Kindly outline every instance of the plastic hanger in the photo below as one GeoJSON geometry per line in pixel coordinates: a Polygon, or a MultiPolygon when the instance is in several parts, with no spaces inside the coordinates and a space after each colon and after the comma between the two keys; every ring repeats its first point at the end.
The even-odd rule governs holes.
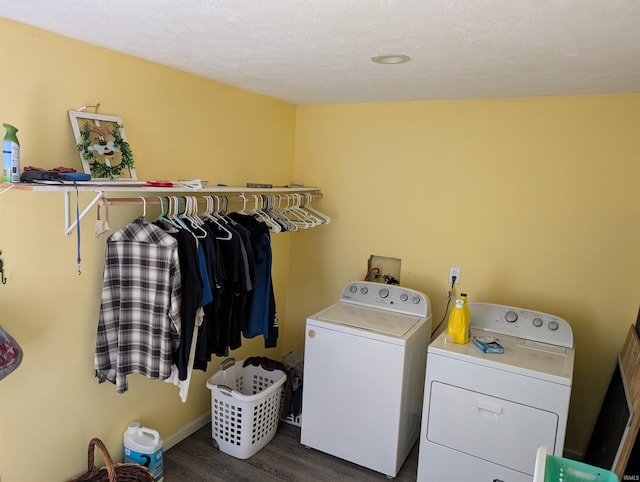
{"type": "Polygon", "coordinates": [[[254,209],[249,213],[255,215],[258,220],[262,220],[268,226],[271,231],[276,232],[281,232],[283,227],[279,224],[273,219],[269,215],[264,209],[264,198],[256,195],[252,195],[255,204],[254,209]]]}
{"type": "Polygon", "coordinates": [[[167,224],[172,226],[177,229],[181,229],[180,226],[170,219],[165,215],[164,202],[162,196],[157,196],[160,202],[161,212],[159,216],[154,220],[154,223],[159,222],[163,222],[167,224]]]}
{"type": "Polygon", "coordinates": [[[204,216],[219,227],[221,231],[227,234],[224,236],[216,236],[216,239],[221,240],[228,240],[232,239],[233,235],[231,231],[225,226],[224,226],[223,222],[214,215],[213,204],[214,198],[211,196],[205,196],[205,200],[207,201],[207,210],[203,213],[203,217],[204,216]]]}
{"type": "Polygon", "coordinates": [[[146,198],[139,196],[143,203],[143,212],[142,217],[146,217],[147,209],[147,207],[146,198]]]}
{"type": "Polygon", "coordinates": [[[182,218],[188,221],[192,228],[192,233],[193,231],[197,238],[202,239],[206,238],[208,234],[206,230],[202,228],[203,221],[197,215],[197,198],[194,196],[183,196],[185,203],[185,208],[183,213],[182,218]]]}
{"type": "Polygon", "coordinates": [[[291,204],[288,204],[288,206],[284,212],[285,214],[292,223],[304,229],[307,229],[314,226],[316,224],[307,217],[305,213],[299,209],[300,199],[296,194],[288,194],[286,199],[291,200],[291,204]]]}
{"type": "MultiPolygon", "coordinates": [[[[282,222],[287,224],[287,229],[290,231],[298,231],[298,226],[290,221],[284,212],[286,205],[284,208],[282,205],[283,196],[281,194],[277,194],[278,200],[278,204],[275,209],[279,216],[282,220],[282,222]]],[[[287,205],[288,207],[288,197],[287,199],[287,205]]]]}
{"type": "MultiPolygon", "coordinates": [[[[263,196],[266,205],[265,210],[273,220],[281,226],[281,230],[287,232],[292,230],[292,223],[276,208],[275,203],[275,197],[273,194],[269,194],[263,196]]],[[[279,204],[280,206],[281,196],[279,196],[279,204]]]]}
{"type": "Polygon", "coordinates": [[[169,202],[168,213],[168,218],[175,222],[174,223],[178,224],[180,229],[184,229],[188,230],[189,229],[183,221],[179,218],[178,214],[180,209],[180,204],[178,196],[166,196],[169,202]]]}
{"type": "Polygon", "coordinates": [[[246,212],[247,204],[247,199],[244,193],[240,193],[239,196],[243,201],[243,205],[242,209],[238,211],[238,213],[247,215],[248,213],[246,212]]]}
{"type": "Polygon", "coordinates": [[[303,193],[306,201],[302,207],[306,210],[312,213],[319,218],[322,222],[322,224],[326,224],[330,223],[331,219],[326,215],[322,213],[311,207],[311,204],[313,197],[310,193],[303,193]]]}

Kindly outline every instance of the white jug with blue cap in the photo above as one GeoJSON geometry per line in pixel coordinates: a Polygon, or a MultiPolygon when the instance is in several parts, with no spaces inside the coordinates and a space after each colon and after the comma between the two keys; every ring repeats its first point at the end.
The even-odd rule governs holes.
{"type": "Polygon", "coordinates": [[[124,463],[135,463],[147,467],[154,477],[155,482],[161,482],[164,480],[163,471],[163,441],[157,431],[146,427],[141,427],[139,422],[134,421],[129,424],[127,429],[124,434],[124,463]]]}

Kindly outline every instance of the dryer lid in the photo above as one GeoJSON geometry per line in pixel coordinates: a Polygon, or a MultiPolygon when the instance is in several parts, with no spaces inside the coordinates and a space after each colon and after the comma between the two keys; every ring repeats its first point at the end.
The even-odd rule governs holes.
{"type": "MultiPolygon", "coordinates": [[[[428,346],[428,353],[442,356],[493,368],[560,384],[572,386],[575,350],[571,348],[562,347],[494,333],[504,348],[504,354],[483,353],[472,341],[466,344],[459,344],[449,341],[445,330],[428,346]]],[[[472,336],[485,336],[489,332],[476,330],[472,327],[472,336]]]]}

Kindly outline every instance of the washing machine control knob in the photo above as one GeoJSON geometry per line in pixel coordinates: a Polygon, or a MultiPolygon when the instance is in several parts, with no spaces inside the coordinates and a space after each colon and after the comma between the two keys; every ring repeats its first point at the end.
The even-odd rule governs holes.
{"type": "Polygon", "coordinates": [[[533,319],[532,322],[535,327],[539,327],[542,326],[543,322],[541,318],[537,317],[533,319]]]}
{"type": "Polygon", "coordinates": [[[367,294],[368,292],[368,288],[366,287],[362,287],[361,290],[360,290],[362,294],[367,294]]]}
{"type": "Polygon", "coordinates": [[[389,290],[386,288],[384,288],[379,290],[379,296],[382,298],[387,298],[389,295],[389,290]]]}
{"type": "Polygon", "coordinates": [[[357,287],[356,285],[352,285],[349,287],[349,291],[352,293],[356,293],[357,291],[357,287]]]}
{"type": "Polygon", "coordinates": [[[400,295],[400,300],[404,302],[406,302],[408,299],[408,294],[404,293],[400,295]]]}
{"type": "Polygon", "coordinates": [[[555,320],[553,320],[549,322],[548,325],[549,330],[555,331],[556,330],[559,328],[559,325],[557,321],[555,320]]]}
{"type": "Polygon", "coordinates": [[[511,310],[510,310],[506,312],[505,316],[505,320],[510,323],[517,321],[518,317],[517,313],[515,311],[511,310]]]}
{"type": "Polygon", "coordinates": [[[416,304],[420,303],[420,297],[415,295],[412,297],[412,301],[415,305],[416,304]]]}

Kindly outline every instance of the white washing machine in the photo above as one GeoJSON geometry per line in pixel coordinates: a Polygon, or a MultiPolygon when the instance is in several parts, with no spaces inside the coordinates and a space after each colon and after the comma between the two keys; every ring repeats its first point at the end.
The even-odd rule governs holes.
{"type": "Polygon", "coordinates": [[[532,482],[537,449],[546,445],[550,454],[562,456],[573,375],[574,347],[572,329],[565,320],[545,313],[493,304],[470,303],[472,336],[496,337],[504,348],[504,354],[484,353],[472,342],[464,345],[448,342],[446,331],[437,337],[428,348],[423,415],[420,438],[418,480],[426,482],[532,482]]]}
{"type": "Polygon", "coordinates": [[[427,349],[431,327],[431,312],[428,298],[422,293],[398,286],[369,282],[352,282],[345,287],[338,302],[307,318],[304,358],[304,374],[302,398],[301,443],[307,446],[393,477],[397,474],[419,435],[427,349]]]}

